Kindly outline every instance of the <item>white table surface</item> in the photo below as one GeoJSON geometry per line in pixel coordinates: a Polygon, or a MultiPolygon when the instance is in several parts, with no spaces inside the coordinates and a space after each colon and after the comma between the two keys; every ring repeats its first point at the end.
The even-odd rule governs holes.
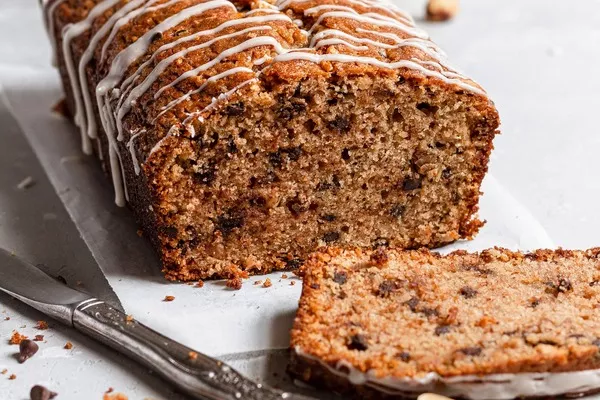
{"type": "MultiPolygon", "coordinates": [[[[429,32],[448,53],[452,61],[477,80],[487,89],[501,111],[503,134],[496,139],[491,169],[495,177],[540,221],[556,244],[569,248],[586,248],[600,245],[598,201],[600,197],[600,156],[600,131],[596,124],[600,106],[600,1],[582,0],[575,2],[552,0],[462,0],[462,13],[452,23],[427,25],[429,32]]],[[[111,387],[128,395],[130,399],[174,399],[178,398],[142,368],[72,331],[52,323],[49,331],[36,332],[32,325],[43,316],[0,294],[0,371],[8,368],[8,375],[0,375],[0,400],[27,399],[29,389],[33,384],[42,383],[60,393],[59,399],[101,399],[104,391],[111,387]],[[35,358],[20,366],[12,356],[17,348],[6,344],[14,328],[27,335],[45,334],[47,342],[35,358]],[[75,346],[70,352],[62,348],[66,341],[72,341],[75,346]],[[6,379],[12,372],[18,376],[13,382],[6,379]]],[[[64,265],[83,265],[94,262],[24,139],[16,131],[0,126],[0,245],[12,249],[33,263],[42,264],[55,274],[65,270],[64,265]],[[16,185],[27,176],[34,177],[36,184],[27,190],[18,190],[16,185]]],[[[3,67],[31,69],[46,68],[50,57],[48,46],[39,47],[46,42],[36,0],[0,0],[0,72],[3,67]]],[[[65,277],[71,282],[77,282],[76,273],[65,277]]],[[[408,4],[417,0],[401,0],[408,4]]],[[[108,290],[103,296],[112,297],[108,290]]]]}

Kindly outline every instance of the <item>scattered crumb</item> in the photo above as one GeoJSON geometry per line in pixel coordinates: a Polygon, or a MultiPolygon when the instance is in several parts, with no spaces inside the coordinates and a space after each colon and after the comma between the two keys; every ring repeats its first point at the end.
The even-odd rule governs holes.
{"type": "Polygon", "coordinates": [[[24,335],[22,335],[18,332],[17,331],[13,331],[13,333],[9,341],[9,344],[14,345],[20,345],[20,343],[24,340],[28,339],[28,337],[24,335]]]}
{"type": "Polygon", "coordinates": [[[459,0],[429,0],[426,11],[427,19],[430,21],[436,21],[436,22],[449,20],[455,17],[458,12],[459,0]]]}
{"type": "Polygon", "coordinates": [[[4,318],[5,321],[9,321],[10,320],[10,316],[9,318],[8,316],[4,318]]]}
{"type": "Polygon", "coordinates": [[[288,277],[288,275],[286,274],[282,274],[281,277],[283,279],[287,279],[288,277]]]}
{"type": "Polygon", "coordinates": [[[17,188],[20,190],[30,189],[29,188],[35,185],[35,183],[34,179],[30,176],[29,176],[25,178],[17,185],[17,188]]]}
{"type": "Polygon", "coordinates": [[[236,290],[240,290],[242,287],[242,281],[241,279],[237,277],[233,277],[233,278],[227,280],[226,282],[226,286],[229,288],[236,290]]]}
{"type": "Polygon", "coordinates": [[[272,286],[272,282],[271,282],[270,278],[267,278],[263,284],[263,287],[267,288],[272,286]]]}
{"type": "Polygon", "coordinates": [[[202,281],[198,281],[195,285],[196,288],[202,288],[204,286],[204,282],[202,281]]]}
{"type": "Polygon", "coordinates": [[[133,316],[131,315],[127,315],[126,317],[126,321],[129,322],[133,322],[134,320],[133,316]]]}
{"type": "Polygon", "coordinates": [[[261,280],[256,280],[254,283],[254,285],[260,285],[264,282],[261,280]]]}
{"type": "Polygon", "coordinates": [[[175,300],[175,296],[169,295],[168,295],[162,300],[165,302],[171,302],[175,300]]]}
{"type": "Polygon", "coordinates": [[[104,393],[108,394],[113,392],[115,390],[111,387],[109,387],[107,391],[104,393]]]}
{"type": "Polygon", "coordinates": [[[18,377],[14,374],[11,374],[8,379],[10,380],[14,380],[18,377]]]}
{"type": "Polygon", "coordinates": [[[105,393],[103,397],[103,400],[128,400],[128,397],[122,393],[110,394],[105,393]]]}
{"type": "Polygon", "coordinates": [[[73,348],[73,344],[69,341],[65,344],[64,349],[69,350],[73,348]]]}
{"type": "Polygon", "coordinates": [[[34,340],[35,341],[43,341],[44,339],[44,335],[35,335],[34,340]]]}
{"type": "Polygon", "coordinates": [[[47,330],[49,327],[47,322],[42,320],[40,322],[39,320],[35,326],[36,329],[41,330],[47,330]]]}
{"type": "Polygon", "coordinates": [[[140,229],[138,229],[137,232],[136,232],[139,237],[143,237],[143,231],[140,229]]]}
{"type": "Polygon", "coordinates": [[[196,352],[192,351],[190,353],[189,351],[188,358],[191,360],[196,360],[198,358],[198,354],[196,352]]]}
{"type": "Polygon", "coordinates": [[[60,116],[69,119],[71,114],[68,108],[66,101],[66,99],[63,99],[58,102],[52,107],[52,111],[60,116]]]}
{"type": "Polygon", "coordinates": [[[296,282],[295,281],[291,281],[290,284],[292,286],[294,286],[296,282]]]}
{"type": "Polygon", "coordinates": [[[5,375],[8,371],[6,368],[1,371],[0,372],[1,375],[5,375]]]}

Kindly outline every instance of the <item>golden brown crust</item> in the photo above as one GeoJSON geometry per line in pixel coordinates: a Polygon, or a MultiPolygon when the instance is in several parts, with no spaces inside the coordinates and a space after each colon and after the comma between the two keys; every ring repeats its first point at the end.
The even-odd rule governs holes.
{"type": "MultiPolygon", "coordinates": [[[[133,62],[122,79],[139,71],[138,84],[151,77],[151,71],[172,55],[198,45],[172,62],[135,101],[122,120],[123,138],[117,142],[132,209],[161,257],[167,279],[190,280],[223,277],[232,263],[254,274],[296,267],[311,250],[324,243],[371,247],[381,239],[399,248],[434,247],[475,235],[482,224],[476,217],[479,192],[499,123],[498,113],[488,97],[410,68],[389,69],[362,63],[291,61],[254,65],[266,55],[275,56],[273,46],[263,45],[239,52],[172,86],[180,75],[214,59],[225,50],[257,36],[273,38],[284,48],[299,48],[309,45],[314,35],[328,28],[351,34],[361,27],[365,39],[383,41],[391,49],[365,44],[367,50],[355,50],[341,43],[318,47],[316,54],[362,55],[387,63],[417,59],[427,64],[437,60],[431,52],[408,46],[393,47],[394,41],[377,34],[393,34],[404,40],[412,34],[389,26],[343,18],[325,17],[318,29],[306,36],[294,21],[300,21],[307,30],[321,14],[303,14],[312,7],[331,4],[360,13],[380,12],[382,18],[403,19],[397,12],[351,0],[313,0],[293,3],[281,11],[291,19],[275,19],[261,22],[262,29],[239,33],[242,28],[257,27],[251,23],[224,28],[219,34],[206,34],[159,52],[161,47],[192,34],[244,18],[248,10],[265,9],[251,16],[269,15],[268,5],[259,1],[236,1],[237,11],[223,5],[156,35],[146,52],[133,62]],[[250,69],[207,84],[207,80],[235,66],[250,69]],[[213,99],[253,77],[257,79],[213,105],[213,99]],[[139,131],[132,146],[143,172],[136,174],[127,142],[139,131]],[[175,99],[200,88],[204,89],[165,110],[175,99]],[[185,126],[181,122],[195,114],[202,117],[185,126]]],[[[86,70],[88,91],[93,94],[117,55],[161,22],[202,0],[158,1],[154,5],[169,5],[146,13],[123,24],[101,58],[104,40],[100,41],[86,70]]],[[[52,16],[55,36],[60,45],[64,26],[83,20],[99,0],[60,0],[52,16]]],[[[94,20],[93,26],[70,43],[75,65],[107,19],[129,2],[121,1],[94,20]]],[[[74,112],[74,98],[62,48],[58,45],[58,60],[69,107],[74,112]]],[[[100,142],[94,150],[103,155],[105,171],[110,172],[107,138],[96,111],[100,142]]],[[[456,80],[479,90],[479,85],[466,78],[456,80]]]]}
{"type": "Polygon", "coordinates": [[[299,378],[314,376],[322,384],[325,371],[313,359],[334,367],[342,360],[362,372],[368,371],[378,377],[421,377],[433,371],[443,377],[530,372],[565,372],[600,368],[600,321],[597,310],[600,304],[600,247],[584,251],[558,250],[541,250],[525,253],[496,248],[472,254],[460,250],[443,257],[427,250],[407,251],[388,249],[385,253],[355,249],[324,248],[310,257],[300,272],[303,277],[303,290],[291,338],[291,347],[302,352],[296,355],[299,365],[293,368],[299,378]],[[374,255],[376,260],[386,259],[385,264],[374,262],[374,255]]]}

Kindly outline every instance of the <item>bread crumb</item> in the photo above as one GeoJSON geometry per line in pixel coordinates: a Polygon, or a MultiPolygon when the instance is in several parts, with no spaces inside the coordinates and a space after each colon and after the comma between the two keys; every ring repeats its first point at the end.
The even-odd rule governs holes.
{"type": "Polygon", "coordinates": [[[0,372],[1,375],[5,375],[8,371],[6,368],[1,371],[0,372]]]}
{"type": "Polygon", "coordinates": [[[175,300],[175,296],[169,295],[168,295],[162,300],[165,302],[171,302],[175,300]]]}
{"type": "Polygon", "coordinates": [[[290,284],[292,286],[293,286],[297,283],[295,281],[291,281],[290,284]]]}
{"type": "Polygon", "coordinates": [[[64,349],[69,350],[73,348],[73,344],[69,341],[64,345],[64,349]]]}
{"type": "Polygon", "coordinates": [[[133,322],[134,320],[133,316],[131,315],[127,315],[126,318],[126,322],[133,322]]]}
{"type": "Polygon", "coordinates": [[[128,397],[122,393],[110,394],[105,393],[103,397],[103,400],[128,400],[128,397]]]}
{"type": "Polygon", "coordinates": [[[10,320],[10,316],[9,318],[8,316],[4,318],[5,321],[9,321],[10,320]]]}
{"type": "Polygon", "coordinates": [[[256,280],[254,283],[254,285],[260,285],[264,282],[261,280],[256,280]]]}
{"type": "Polygon", "coordinates": [[[188,358],[191,360],[196,360],[198,358],[198,354],[196,352],[192,351],[190,353],[189,351],[188,358]]]}
{"type": "Polygon", "coordinates": [[[109,387],[107,391],[104,393],[107,394],[112,393],[114,390],[112,387],[109,387]]]}
{"type": "Polygon", "coordinates": [[[242,287],[242,281],[240,278],[236,277],[229,279],[226,282],[226,286],[229,288],[236,290],[240,290],[242,287]]]}
{"type": "Polygon", "coordinates": [[[426,11],[428,21],[434,21],[438,22],[445,21],[449,20],[455,17],[458,12],[459,0],[429,0],[426,11]]]}
{"type": "Polygon", "coordinates": [[[18,332],[17,331],[13,331],[13,333],[9,341],[9,344],[12,345],[18,345],[24,340],[28,339],[28,337],[24,335],[22,335],[18,332]]]}
{"type": "Polygon", "coordinates": [[[202,281],[198,281],[195,285],[196,288],[202,288],[204,286],[204,282],[202,281]]]}
{"type": "Polygon", "coordinates": [[[35,341],[43,341],[44,339],[44,335],[35,335],[34,340],[35,341]]]}
{"type": "Polygon", "coordinates": [[[39,330],[47,330],[49,327],[48,323],[46,321],[40,320],[42,321],[38,321],[36,325],[33,327],[39,330]]]}
{"type": "Polygon", "coordinates": [[[8,379],[10,380],[14,380],[18,377],[14,374],[11,374],[8,379]]]}
{"type": "Polygon", "coordinates": [[[288,275],[287,274],[283,274],[282,273],[281,278],[286,279],[288,278],[288,275]]]}
{"type": "Polygon", "coordinates": [[[263,284],[263,287],[267,288],[272,286],[272,282],[271,282],[270,278],[267,278],[263,284]]]}

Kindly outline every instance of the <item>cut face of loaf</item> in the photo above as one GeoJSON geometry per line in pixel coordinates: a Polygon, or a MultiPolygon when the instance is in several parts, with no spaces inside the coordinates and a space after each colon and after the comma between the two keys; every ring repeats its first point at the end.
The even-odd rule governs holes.
{"type": "Polygon", "coordinates": [[[99,154],[115,185],[117,203],[128,203],[161,256],[167,278],[187,280],[227,276],[233,264],[254,274],[299,266],[307,254],[323,244],[374,247],[390,245],[403,248],[435,247],[475,235],[481,224],[475,217],[480,188],[499,121],[496,109],[479,86],[450,67],[443,54],[407,15],[391,6],[370,0],[287,0],[278,3],[181,0],[82,1],[74,0],[50,0],[45,6],[47,25],[54,42],[69,105],[82,132],[83,147],[99,154]]]}
{"type": "Polygon", "coordinates": [[[473,399],[504,399],[584,394],[600,390],[600,315],[597,309],[600,298],[600,248],[586,251],[540,251],[530,254],[517,253],[502,249],[487,250],[479,254],[456,252],[444,257],[425,251],[400,251],[380,249],[371,251],[327,249],[313,255],[302,268],[303,291],[291,338],[293,358],[292,372],[302,380],[346,393],[358,394],[360,398],[383,398],[416,397],[419,393],[432,391],[446,396],[473,399]]]}

